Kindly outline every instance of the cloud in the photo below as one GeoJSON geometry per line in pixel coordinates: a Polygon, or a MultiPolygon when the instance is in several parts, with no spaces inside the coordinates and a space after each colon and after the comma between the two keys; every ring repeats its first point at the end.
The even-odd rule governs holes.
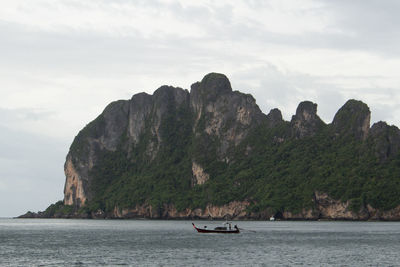
{"type": "MultiPolygon", "coordinates": [[[[156,35],[161,36],[173,35],[189,37],[201,34],[201,28],[199,24],[191,23],[185,23],[180,20],[179,14],[185,13],[176,11],[182,11],[183,7],[178,4],[168,4],[161,1],[129,1],[97,1],[55,0],[51,1],[47,0],[40,0],[35,2],[24,0],[17,0],[6,4],[0,13],[0,17],[6,22],[23,26],[28,28],[33,31],[42,31],[51,33],[68,32],[96,33],[111,36],[135,36],[140,35],[141,37],[148,38],[156,35]],[[166,27],[165,21],[168,21],[168,27],[166,27]]],[[[192,8],[188,8],[190,12],[192,8]]]]}
{"type": "Polygon", "coordinates": [[[344,34],[332,39],[332,47],[339,49],[349,49],[364,50],[368,51],[389,57],[400,57],[400,49],[398,45],[400,41],[400,37],[397,33],[397,29],[400,22],[400,17],[397,15],[400,10],[400,2],[395,0],[390,0],[384,1],[374,0],[360,1],[362,0],[350,1],[341,0],[337,1],[330,1],[324,0],[320,3],[324,3],[324,10],[327,10],[335,18],[328,27],[332,29],[337,29],[344,34]]]}

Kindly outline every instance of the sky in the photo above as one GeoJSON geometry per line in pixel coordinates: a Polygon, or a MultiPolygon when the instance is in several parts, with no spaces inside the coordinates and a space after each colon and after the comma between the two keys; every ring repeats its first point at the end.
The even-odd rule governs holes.
{"type": "Polygon", "coordinates": [[[400,1],[396,0],[211,0],[14,0],[0,0],[0,217],[14,217],[29,211],[43,210],[52,203],[62,199],[65,179],[63,167],[69,147],[79,130],[100,114],[107,104],[118,99],[129,99],[138,92],[152,93],[163,84],[190,89],[191,84],[202,79],[205,74],[212,72],[224,73],[230,79],[233,89],[252,94],[263,112],[267,113],[273,108],[280,108],[285,120],[290,120],[300,101],[309,100],[318,104],[318,114],[327,123],[331,122],[337,110],[349,99],[357,99],[367,103],[372,113],[371,124],[381,120],[400,126],[400,33],[400,1]]]}

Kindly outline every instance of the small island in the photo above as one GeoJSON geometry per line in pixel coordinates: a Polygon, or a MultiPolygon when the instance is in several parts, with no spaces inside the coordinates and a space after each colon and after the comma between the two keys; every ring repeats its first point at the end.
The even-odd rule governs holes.
{"type": "Polygon", "coordinates": [[[73,141],[65,161],[65,173],[66,177],[63,200],[51,205],[43,212],[35,213],[29,212],[21,218],[138,218],[161,219],[237,219],[267,220],[271,217],[286,220],[400,220],[400,129],[380,121],[370,126],[370,111],[367,105],[358,100],[349,100],[339,109],[331,123],[324,123],[317,114],[317,104],[307,101],[301,102],[290,121],[284,121],[280,110],[272,109],[269,114],[263,114],[251,95],[232,90],[230,82],[224,74],[210,73],[199,82],[194,83],[189,90],[163,85],[151,95],[144,93],[136,94],[129,100],[121,100],[110,103],[99,116],[80,131],[73,141]]]}

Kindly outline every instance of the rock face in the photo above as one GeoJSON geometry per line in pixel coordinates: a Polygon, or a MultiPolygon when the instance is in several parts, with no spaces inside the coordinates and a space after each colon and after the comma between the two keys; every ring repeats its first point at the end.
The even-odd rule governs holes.
{"type": "Polygon", "coordinates": [[[341,220],[345,219],[356,220],[365,220],[369,217],[367,213],[363,212],[355,212],[350,209],[350,201],[343,202],[331,198],[325,193],[315,192],[316,209],[319,219],[332,219],[337,220],[337,219],[341,220]]]}
{"type": "Polygon", "coordinates": [[[400,206],[390,210],[386,211],[377,210],[369,205],[362,207],[357,211],[355,211],[350,208],[351,204],[349,201],[343,202],[334,199],[330,197],[325,193],[315,192],[314,201],[316,205],[313,209],[304,209],[299,213],[285,212],[281,215],[281,219],[292,220],[355,220],[359,221],[374,220],[400,220],[400,206]]]}
{"type": "Polygon", "coordinates": [[[221,141],[221,145],[217,149],[219,159],[229,158],[227,152],[230,147],[238,145],[247,135],[250,129],[261,123],[265,118],[265,116],[256,104],[254,98],[250,95],[246,95],[239,92],[233,92],[229,81],[225,75],[216,73],[212,73],[205,76],[200,83],[196,83],[192,85],[190,95],[190,103],[191,109],[194,115],[194,129],[195,133],[206,132],[209,137],[216,137],[221,141]]]}
{"type": "Polygon", "coordinates": [[[370,119],[371,115],[368,106],[360,101],[352,100],[348,100],[345,104],[335,115],[332,124],[336,135],[350,135],[358,139],[365,140],[368,135],[370,124],[370,119]]]}
{"type": "Polygon", "coordinates": [[[83,186],[83,181],[82,179],[75,169],[72,162],[71,158],[67,158],[67,160],[65,164],[65,169],[66,181],[64,191],[64,204],[67,205],[75,205],[79,206],[83,205],[86,201],[86,195],[83,186]]]}
{"type": "Polygon", "coordinates": [[[93,193],[90,189],[91,180],[89,174],[90,170],[97,164],[99,153],[104,150],[115,151],[120,138],[122,137],[128,126],[129,102],[120,100],[112,103],[108,105],[100,116],[86,126],[78,135],[72,144],[65,163],[64,169],[66,177],[66,181],[64,189],[64,203],[67,205],[73,205],[79,207],[85,204],[86,200],[93,197],[93,193]]]}
{"type": "Polygon", "coordinates": [[[193,185],[201,185],[208,181],[209,179],[209,174],[205,173],[203,169],[200,165],[195,162],[193,162],[192,165],[193,181],[193,185]]]}
{"type": "MultiPolygon", "coordinates": [[[[352,220],[385,219],[400,219],[400,207],[383,211],[365,203],[356,212],[350,200],[342,201],[331,197],[325,192],[313,189],[312,208],[305,207],[294,212],[281,206],[274,208],[280,210],[278,215],[272,208],[252,211],[251,206],[257,205],[254,195],[263,196],[263,190],[269,191],[269,185],[260,183],[260,175],[271,182],[290,177],[288,170],[274,169],[275,165],[290,158],[291,150],[284,150],[297,146],[284,146],[289,142],[296,145],[322,133],[329,133],[329,138],[324,140],[329,144],[330,140],[344,140],[349,138],[365,150],[372,149],[380,162],[388,162],[397,158],[400,151],[400,130],[381,121],[370,127],[370,112],[368,106],[360,101],[350,100],[337,112],[331,124],[326,124],[317,116],[317,104],[307,101],[301,102],[290,122],[284,121],[280,110],[272,109],[268,115],[263,114],[252,96],[232,90],[230,82],[224,74],[210,73],[199,82],[193,84],[190,91],[170,86],[162,86],[151,95],[144,93],[135,94],[130,100],[120,100],[109,104],[99,116],[80,131],[73,141],[65,163],[64,205],[73,206],[75,211],[88,204],[103,203],[94,209],[92,204],[90,214],[58,215],[63,216],[101,218],[196,218],[265,219],[273,215],[283,219],[348,219],[352,220]],[[229,170],[233,163],[247,169],[252,162],[258,163],[269,158],[261,152],[260,146],[283,154],[264,169],[251,171],[229,170]],[[190,190],[194,193],[186,198],[188,206],[180,206],[170,201],[174,192],[190,190]],[[211,194],[218,195],[220,189],[215,185],[232,188],[232,195],[224,195],[230,202],[211,201],[211,194]],[[231,180],[216,181],[210,185],[220,174],[222,168],[231,174],[231,180]],[[158,202],[148,196],[154,192],[164,195],[165,202],[158,202]],[[261,186],[255,189],[246,184],[246,178],[261,186]],[[197,206],[199,195],[208,202],[197,206]],[[178,171],[169,169],[170,165],[180,166],[178,171]],[[122,196],[113,194],[115,190],[123,192],[122,196]],[[231,196],[239,196],[239,192],[245,196],[238,199],[231,196]],[[145,181],[153,178],[152,184],[145,181]],[[246,161],[251,156],[253,161],[246,161]],[[107,193],[108,200],[103,199],[107,193]]],[[[294,159],[299,164],[309,163],[309,167],[294,166],[300,170],[315,167],[319,172],[317,162],[324,162],[324,157],[314,158],[313,153],[307,162],[300,158],[294,159]]],[[[294,189],[297,181],[291,181],[284,185],[294,189]]],[[[334,158],[340,149],[328,155],[334,158]]],[[[327,170],[322,173],[328,177],[331,171],[327,170]]],[[[25,216],[44,216],[31,213],[25,216]]],[[[295,167],[282,165],[289,170],[295,167]]],[[[311,151],[319,151],[312,146],[311,151]]],[[[309,180],[313,177],[301,177],[309,180]]],[[[389,187],[383,183],[382,188],[389,187]]]]}
{"type": "Polygon", "coordinates": [[[395,126],[390,126],[383,122],[377,122],[371,127],[370,132],[370,137],[375,140],[375,152],[378,158],[382,161],[384,161],[389,158],[398,155],[400,150],[400,130],[395,126]]]}
{"type": "MultiPolygon", "coordinates": [[[[112,214],[107,215],[109,218],[132,218],[173,219],[179,218],[182,219],[236,219],[234,220],[250,218],[249,217],[246,210],[250,203],[246,201],[241,202],[237,201],[233,201],[228,204],[220,206],[209,205],[204,209],[190,209],[188,208],[182,211],[178,211],[173,205],[164,205],[162,212],[153,209],[151,205],[137,205],[136,207],[129,209],[120,209],[116,206],[112,214]]],[[[99,217],[107,216],[105,214],[100,214],[99,217]]]]}
{"type": "Polygon", "coordinates": [[[272,109],[268,115],[266,117],[267,123],[269,128],[273,128],[277,126],[283,122],[282,114],[280,110],[276,108],[274,109],[272,109]]]}
{"type": "MultiPolygon", "coordinates": [[[[169,86],[163,86],[156,90],[152,96],[144,93],[135,94],[130,101],[121,100],[111,103],[96,120],[87,125],[76,137],[67,156],[65,167],[66,180],[64,194],[64,205],[73,205],[80,208],[87,201],[93,199],[95,192],[93,192],[93,180],[90,174],[93,167],[97,165],[99,156],[106,151],[116,151],[124,138],[128,140],[121,149],[127,151],[128,155],[134,153],[141,139],[146,138],[144,153],[148,161],[154,160],[165,139],[160,128],[161,126],[169,123],[165,115],[180,111],[193,117],[191,122],[193,134],[200,142],[218,139],[219,144],[216,151],[218,159],[229,161],[228,149],[238,145],[247,135],[252,128],[261,123],[266,118],[257,105],[253,97],[239,92],[233,92],[229,81],[224,74],[210,73],[203,78],[201,82],[194,83],[190,93],[186,90],[169,86]]],[[[193,158],[193,178],[194,184],[204,184],[210,177],[202,169],[198,163],[193,158]]]]}
{"type": "Polygon", "coordinates": [[[303,138],[308,136],[312,136],[322,128],[325,124],[317,115],[317,104],[313,103],[309,101],[305,101],[300,103],[296,111],[296,115],[293,116],[291,121],[292,129],[292,133],[295,138],[303,138]]]}

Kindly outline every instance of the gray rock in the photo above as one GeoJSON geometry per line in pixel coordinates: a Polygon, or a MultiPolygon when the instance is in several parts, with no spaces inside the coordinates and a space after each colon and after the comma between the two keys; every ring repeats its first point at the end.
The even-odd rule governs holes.
{"type": "Polygon", "coordinates": [[[280,110],[276,108],[272,109],[271,109],[269,113],[266,117],[267,124],[269,128],[273,128],[277,126],[283,122],[283,119],[282,114],[280,110]]]}
{"type": "Polygon", "coordinates": [[[299,104],[295,114],[292,118],[291,123],[292,131],[292,135],[296,138],[302,138],[312,136],[316,134],[321,128],[325,126],[325,123],[318,117],[317,112],[317,104],[313,103],[309,101],[304,101],[299,104]]]}
{"type": "Polygon", "coordinates": [[[334,133],[338,136],[351,136],[357,139],[361,140],[365,140],[368,135],[370,124],[370,111],[368,106],[363,102],[352,99],[346,102],[339,110],[335,115],[332,124],[334,133]]]}
{"type": "Polygon", "coordinates": [[[382,161],[386,160],[391,157],[398,155],[400,148],[400,130],[395,126],[390,126],[385,122],[379,121],[381,122],[374,123],[370,130],[369,134],[371,139],[373,140],[375,152],[376,156],[382,161]]]}

